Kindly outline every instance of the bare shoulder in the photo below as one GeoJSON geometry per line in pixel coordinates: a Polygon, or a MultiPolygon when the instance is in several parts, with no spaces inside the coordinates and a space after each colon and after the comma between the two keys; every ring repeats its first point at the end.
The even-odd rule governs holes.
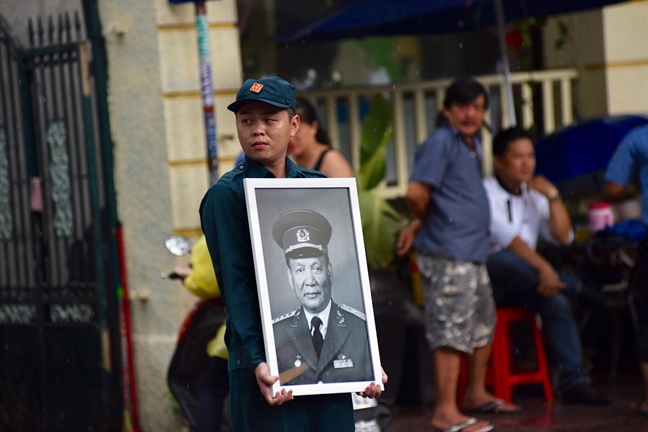
{"type": "Polygon", "coordinates": [[[334,162],[335,163],[345,162],[348,165],[349,164],[346,158],[339,150],[332,148],[326,154],[324,159],[324,163],[334,162]]]}
{"type": "Polygon", "coordinates": [[[343,154],[339,151],[335,149],[331,149],[326,154],[322,163],[321,171],[329,177],[334,178],[354,177],[353,169],[343,154]]]}

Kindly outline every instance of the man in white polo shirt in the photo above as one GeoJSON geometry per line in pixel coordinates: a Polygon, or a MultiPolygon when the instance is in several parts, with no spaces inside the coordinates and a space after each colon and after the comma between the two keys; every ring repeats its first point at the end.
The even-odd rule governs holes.
{"type": "Polygon", "coordinates": [[[556,366],[560,373],[560,388],[563,402],[593,405],[608,405],[611,398],[601,394],[590,385],[589,373],[582,360],[579,333],[572,313],[570,301],[578,297],[582,290],[582,284],[578,279],[558,274],[547,260],[535,251],[539,235],[550,244],[567,245],[573,241],[573,232],[570,218],[556,187],[543,176],[534,176],[536,164],[534,146],[530,135],[521,128],[510,128],[499,133],[493,140],[494,161],[497,170],[496,175],[485,178],[483,183],[488,197],[491,215],[490,230],[491,253],[488,258],[487,265],[497,306],[519,306],[531,309],[541,314],[544,332],[555,355],[556,366]]]}

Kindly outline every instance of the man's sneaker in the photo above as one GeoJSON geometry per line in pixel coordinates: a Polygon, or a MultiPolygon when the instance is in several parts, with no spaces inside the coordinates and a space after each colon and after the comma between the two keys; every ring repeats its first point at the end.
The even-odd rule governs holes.
{"type": "Polygon", "coordinates": [[[596,405],[602,406],[611,404],[611,398],[608,396],[600,393],[590,385],[586,383],[580,383],[567,390],[562,392],[562,402],[566,404],[573,404],[596,405]]]}

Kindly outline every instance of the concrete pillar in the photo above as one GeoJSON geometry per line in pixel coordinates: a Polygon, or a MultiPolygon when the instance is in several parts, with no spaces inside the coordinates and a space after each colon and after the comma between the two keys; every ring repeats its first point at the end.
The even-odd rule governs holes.
{"type": "Polygon", "coordinates": [[[627,2],[620,5],[604,8],[603,16],[605,63],[598,65],[592,65],[593,69],[603,70],[606,78],[607,98],[607,114],[617,114],[636,113],[648,115],[648,0],[627,2]]]}
{"type": "Polygon", "coordinates": [[[641,114],[648,114],[648,0],[637,0],[590,11],[565,15],[550,19],[544,31],[543,39],[546,68],[574,67],[578,69],[579,75],[575,102],[581,118],[604,115],[636,113],[641,114]],[[556,49],[554,45],[559,36],[558,22],[566,24],[569,33],[564,48],[556,49]]]}
{"type": "MultiPolygon", "coordinates": [[[[111,123],[115,144],[115,173],[119,210],[124,229],[129,287],[131,294],[135,363],[141,427],[146,431],[181,431],[183,420],[173,403],[166,384],[166,372],[183,318],[196,300],[179,282],[160,279],[158,274],[189,258],[174,258],[164,248],[163,239],[172,234],[184,234],[195,240],[200,234],[198,206],[208,186],[208,171],[201,102],[194,4],[170,5],[167,0],[100,0],[101,16],[108,50],[111,123]]],[[[240,86],[242,77],[235,0],[208,1],[209,22],[221,175],[231,168],[239,147],[236,138],[234,117],[226,108],[240,86]]]]}

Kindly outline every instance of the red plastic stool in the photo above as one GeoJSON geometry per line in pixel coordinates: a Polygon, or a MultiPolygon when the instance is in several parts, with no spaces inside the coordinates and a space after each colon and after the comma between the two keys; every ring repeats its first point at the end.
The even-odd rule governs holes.
{"type": "MultiPolygon", "coordinates": [[[[536,383],[542,383],[547,403],[554,400],[545,354],[541,332],[537,322],[535,313],[521,308],[509,307],[497,309],[497,320],[492,347],[491,359],[486,377],[486,385],[492,386],[494,395],[511,404],[512,398],[512,388],[518,385],[536,383]],[[538,370],[513,370],[512,353],[512,345],[510,341],[509,324],[517,321],[526,321],[531,324],[537,358],[538,370]]],[[[466,357],[462,357],[458,391],[458,400],[460,404],[463,400],[468,379],[468,370],[466,357]]]]}

